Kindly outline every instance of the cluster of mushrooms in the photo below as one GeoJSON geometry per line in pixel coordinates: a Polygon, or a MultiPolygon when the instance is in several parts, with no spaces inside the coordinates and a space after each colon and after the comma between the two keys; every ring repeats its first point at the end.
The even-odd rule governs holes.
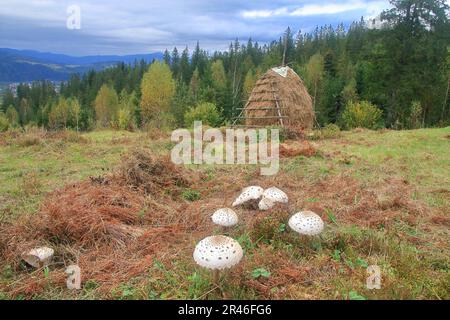
{"type": "MultiPolygon", "coordinates": [[[[231,268],[239,263],[243,256],[243,250],[241,246],[237,241],[230,237],[222,235],[210,236],[200,241],[196,246],[193,255],[195,262],[202,267],[209,269],[213,271],[213,281],[215,285],[218,285],[220,271],[231,268]]],[[[265,190],[258,186],[251,186],[242,190],[242,192],[231,205],[235,207],[243,205],[264,211],[271,209],[278,203],[288,204],[288,196],[281,190],[275,187],[272,187],[265,190]]],[[[324,228],[324,223],[320,216],[310,211],[303,211],[295,214],[290,218],[288,224],[291,229],[301,235],[308,236],[315,236],[320,234],[324,228]]],[[[223,208],[218,210],[211,216],[213,223],[221,227],[222,231],[237,224],[239,220],[235,211],[229,208],[223,208]]]]}

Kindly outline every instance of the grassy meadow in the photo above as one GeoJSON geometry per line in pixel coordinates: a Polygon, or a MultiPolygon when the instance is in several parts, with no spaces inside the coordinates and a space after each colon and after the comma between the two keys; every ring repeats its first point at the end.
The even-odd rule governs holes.
{"type": "MultiPolygon", "coordinates": [[[[40,270],[31,271],[21,264],[6,259],[0,262],[0,299],[214,299],[219,298],[242,299],[449,299],[450,276],[449,272],[450,224],[450,128],[403,131],[379,130],[353,130],[328,139],[310,140],[317,153],[311,157],[299,156],[281,158],[279,175],[262,178],[256,166],[189,166],[189,173],[204,177],[179,193],[173,201],[164,202],[164,195],[153,194],[151,200],[175,215],[195,214],[202,225],[185,232],[180,240],[175,240],[163,249],[144,255],[149,263],[139,272],[123,277],[116,283],[107,286],[105,278],[82,276],[82,290],[69,292],[61,279],[62,265],[56,265],[40,270]],[[192,254],[196,243],[204,237],[218,232],[210,222],[210,216],[216,209],[230,205],[241,189],[249,185],[277,186],[289,195],[290,204],[265,213],[236,209],[243,221],[228,234],[240,242],[245,252],[243,261],[236,267],[222,274],[220,291],[211,285],[211,273],[194,264],[192,254]],[[287,220],[290,215],[304,209],[315,211],[326,221],[326,229],[319,239],[303,239],[288,229],[287,220]],[[366,289],[367,269],[368,265],[379,265],[382,273],[381,290],[366,289]],[[38,282],[39,286],[24,286],[31,278],[38,282]]],[[[94,177],[109,175],[120,164],[122,156],[138,146],[158,155],[169,154],[173,144],[167,136],[155,137],[144,132],[100,131],[78,134],[71,131],[51,134],[35,130],[23,133],[5,134],[0,137],[0,229],[11,228],[19,219],[37,214],[48,195],[56,189],[94,177]]],[[[85,248],[72,243],[71,248],[81,258],[85,248]]],[[[154,209],[147,209],[141,214],[151,216],[154,209]]]]}

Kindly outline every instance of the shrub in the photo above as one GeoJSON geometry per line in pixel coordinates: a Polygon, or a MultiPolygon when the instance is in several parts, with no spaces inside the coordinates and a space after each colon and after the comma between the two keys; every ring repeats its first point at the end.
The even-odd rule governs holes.
{"type": "Polygon", "coordinates": [[[341,131],[339,127],[335,124],[328,124],[321,130],[320,135],[322,139],[330,139],[339,138],[341,135],[341,131]]]}
{"type": "Polygon", "coordinates": [[[193,126],[194,121],[202,121],[203,125],[207,125],[213,127],[220,125],[221,120],[220,115],[215,105],[211,103],[202,103],[186,112],[184,117],[185,121],[185,125],[189,126],[193,126]]]}
{"type": "Polygon", "coordinates": [[[146,133],[148,138],[152,140],[157,140],[166,138],[170,137],[171,133],[176,124],[175,118],[169,113],[160,113],[146,123],[143,128],[146,133]]]}
{"type": "Polygon", "coordinates": [[[315,130],[311,132],[307,135],[307,139],[311,140],[332,139],[340,138],[342,135],[341,130],[338,125],[331,123],[329,124],[328,124],[324,127],[320,129],[315,130]]]}
{"type": "Polygon", "coordinates": [[[6,117],[3,112],[0,112],[0,132],[4,132],[8,130],[9,126],[9,122],[7,118],[6,117]]]}
{"type": "Polygon", "coordinates": [[[341,116],[341,120],[342,126],[346,129],[361,128],[374,129],[378,127],[380,123],[382,116],[382,111],[377,107],[366,101],[355,102],[350,101],[346,106],[341,116]]]}
{"type": "Polygon", "coordinates": [[[410,109],[409,124],[409,128],[412,129],[417,129],[421,127],[421,125],[422,107],[421,103],[417,101],[413,101],[410,109]]]}
{"type": "Polygon", "coordinates": [[[10,126],[10,127],[14,127],[18,126],[19,122],[19,115],[15,108],[11,105],[7,108],[5,115],[9,122],[10,126]]]}
{"type": "Polygon", "coordinates": [[[123,108],[118,111],[117,119],[117,123],[118,129],[123,130],[133,130],[134,124],[134,119],[132,114],[130,110],[125,108],[123,108]]]}
{"type": "Polygon", "coordinates": [[[37,127],[33,125],[28,125],[26,126],[25,126],[22,133],[17,137],[16,142],[19,146],[23,147],[27,147],[41,144],[41,142],[45,139],[47,132],[43,129],[37,127]]]}
{"type": "Polygon", "coordinates": [[[25,134],[17,139],[17,144],[21,147],[28,147],[36,145],[38,145],[41,143],[41,139],[39,136],[35,136],[27,134],[25,134]]]}
{"type": "Polygon", "coordinates": [[[84,137],[79,133],[75,131],[71,130],[66,130],[61,132],[61,140],[68,143],[78,143],[82,144],[89,143],[89,139],[88,139],[84,137]]]}

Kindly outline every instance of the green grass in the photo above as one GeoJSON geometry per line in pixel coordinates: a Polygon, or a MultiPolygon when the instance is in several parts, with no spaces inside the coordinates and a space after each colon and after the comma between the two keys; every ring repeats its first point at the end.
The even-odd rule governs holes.
{"type": "Polygon", "coordinates": [[[450,127],[441,129],[424,129],[412,131],[367,131],[355,134],[350,132],[345,132],[343,140],[349,144],[334,144],[334,140],[325,140],[323,146],[326,150],[335,151],[340,151],[359,160],[356,168],[360,170],[366,167],[378,170],[372,170],[370,175],[360,175],[361,178],[370,179],[375,179],[382,173],[386,174],[390,172],[399,173],[411,182],[434,187],[448,187],[450,183],[450,160],[449,156],[450,140],[446,136],[450,134],[450,127]]]}
{"type": "Polygon", "coordinates": [[[82,135],[88,139],[88,143],[76,143],[46,140],[37,145],[25,147],[18,145],[14,140],[10,146],[0,146],[0,197],[1,201],[0,208],[0,221],[17,214],[34,212],[45,194],[68,183],[79,181],[91,176],[100,175],[113,168],[119,162],[121,153],[137,143],[146,143],[141,139],[143,135],[136,133],[109,131],[96,131],[82,135]],[[35,176],[39,184],[39,191],[31,195],[25,193],[23,186],[31,175],[35,176]]]}
{"type": "Polygon", "coordinates": [[[446,136],[450,135],[450,127],[438,129],[424,129],[409,131],[382,131],[342,132],[342,138],[324,140],[317,142],[319,146],[319,154],[312,158],[299,157],[283,163],[283,168],[297,177],[315,181],[327,176],[344,172],[364,182],[369,183],[380,181],[385,178],[396,177],[407,180],[411,184],[417,186],[419,192],[418,196],[432,206],[445,206],[450,207],[450,199],[444,195],[432,191],[450,188],[450,140],[446,136]],[[323,156],[330,153],[330,159],[323,156]]]}

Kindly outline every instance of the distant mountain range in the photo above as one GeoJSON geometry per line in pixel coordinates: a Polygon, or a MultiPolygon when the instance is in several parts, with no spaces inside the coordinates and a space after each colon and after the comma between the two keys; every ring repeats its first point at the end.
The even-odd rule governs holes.
{"type": "Polygon", "coordinates": [[[58,81],[67,80],[71,74],[78,73],[84,73],[91,69],[100,70],[113,66],[119,62],[132,63],[137,60],[143,60],[150,62],[154,60],[162,60],[163,53],[158,53],[118,56],[116,55],[105,55],[76,57],[60,54],[48,53],[29,50],[19,50],[4,48],[0,48],[0,82],[6,83],[19,82],[27,82],[37,80],[47,80],[58,81]]]}

